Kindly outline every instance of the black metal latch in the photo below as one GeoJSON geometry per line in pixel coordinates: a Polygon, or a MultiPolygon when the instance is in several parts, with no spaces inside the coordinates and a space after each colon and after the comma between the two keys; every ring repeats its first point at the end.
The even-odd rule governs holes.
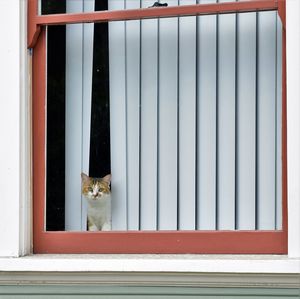
{"type": "Polygon", "coordinates": [[[157,7],[167,7],[168,5],[168,3],[162,3],[156,2],[151,6],[148,8],[157,7]]]}

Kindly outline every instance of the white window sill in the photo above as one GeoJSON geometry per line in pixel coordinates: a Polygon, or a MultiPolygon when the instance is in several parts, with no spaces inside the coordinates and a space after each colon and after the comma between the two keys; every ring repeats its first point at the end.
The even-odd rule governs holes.
{"type": "Polygon", "coordinates": [[[295,288],[299,287],[300,277],[300,259],[291,259],[286,256],[268,255],[259,256],[241,255],[33,255],[19,258],[0,258],[0,284],[70,284],[87,283],[129,285],[137,284],[148,285],[198,286],[209,287],[217,286],[230,287],[267,287],[295,288]]]}
{"type": "Polygon", "coordinates": [[[220,273],[220,272],[233,273],[300,273],[300,258],[288,258],[287,256],[275,255],[178,255],[140,255],[136,254],[130,255],[105,255],[83,254],[66,255],[44,254],[37,254],[24,257],[14,258],[0,258],[0,271],[55,271],[80,272],[84,271],[117,272],[179,272],[220,273]]]}

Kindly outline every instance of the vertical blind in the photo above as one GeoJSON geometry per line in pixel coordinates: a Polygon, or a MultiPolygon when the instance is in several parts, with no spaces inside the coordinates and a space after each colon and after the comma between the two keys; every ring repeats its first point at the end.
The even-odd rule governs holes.
{"type": "MultiPolygon", "coordinates": [[[[249,13],[111,22],[109,26],[110,112],[112,190],[112,230],[270,230],[281,229],[282,218],[281,213],[281,84],[282,26],[276,12],[249,13]]],[[[84,230],[86,226],[86,214],[83,200],[80,195],[80,172],[88,169],[91,100],[93,24],[67,28],[67,42],[66,91],[66,230],[84,230]],[[81,47],[81,52],[74,46],[74,42],[81,47]]],[[[154,1],[109,0],[109,10],[149,7],[154,1]]],[[[217,1],[168,0],[169,5],[182,5],[200,3],[211,3],[217,1]]],[[[92,1],[70,1],[83,4],[92,5],[92,1]]],[[[84,11],[90,9],[82,5],[84,11]]]]}
{"type": "MultiPolygon", "coordinates": [[[[86,230],[87,220],[86,204],[81,195],[81,181],[80,172],[88,173],[89,167],[90,134],[91,114],[92,84],[93,49],[94,29],[93,24],[66,25],[66,126],[65,155],[66,159],[65,166],[65,230],[86,230]]],[[[66,13],[94,11],[94,0],[86,1],[80,0],[74,1],[67,1],[66,13]]]]}

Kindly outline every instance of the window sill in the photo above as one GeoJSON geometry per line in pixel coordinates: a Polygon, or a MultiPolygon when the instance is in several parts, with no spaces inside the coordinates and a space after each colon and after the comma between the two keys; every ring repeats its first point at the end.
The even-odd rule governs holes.
{"type": "Polygon", "coordinates": [[[298,288],[300,279],[300,259],[292,259],[285,256],[266,255],[262,256],[238,255],[140,255],[32,255],[19,258],[0,258],[0,284],[64,284],[70,284],[87,283],[129,285],[139,284],[148,285],[172,285],[191,286],[195,285],[209,287],[217,286],[230,287],[265,287],[298,288]]]}

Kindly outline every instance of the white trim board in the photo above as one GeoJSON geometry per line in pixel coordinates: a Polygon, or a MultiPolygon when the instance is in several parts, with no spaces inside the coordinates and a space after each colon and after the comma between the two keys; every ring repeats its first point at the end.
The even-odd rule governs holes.
{"type": "Polygon", "coordinates": [[[1,44],[0,51],[0,128],[1,143],[0,152],[0,188],[1,192],[0,199],[0,238],[1,242],[0,251],[0,256],[18,256],[26,254],[30,251],[30,232],[31,220],[30,218],[31,174],[31,105],[29,89],[30,79],[27,45],[27,1],[18,1],[2,0],[0,3],[0,14],[1,24],[6,24],[0,27],[1,44]]]}
{"type": "Polygon", "coordinates": [[[258,255],[163,255],[53,255],[40,254],[19,258],[0,258],[0,271],[45,272],[55,272],[59,271],[70,272],[150,272],[179,272],[190,273],[194,272],[201,273],[218,273],[222,272],[231,273],[276,273],[295,274],[300,273],[300,259],[290,259],[285,256],[269,255],[260,256],[258,255]]]}

